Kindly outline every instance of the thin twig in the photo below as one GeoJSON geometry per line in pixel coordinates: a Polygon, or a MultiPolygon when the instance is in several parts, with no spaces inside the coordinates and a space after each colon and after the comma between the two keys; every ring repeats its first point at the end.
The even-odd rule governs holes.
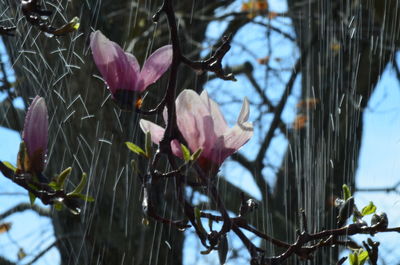
{"type": "Polygon", "coordinates": [[[384,192],[388,193],[393,192],[399,193],[400,191],[398,189],[400,185],[400,182],[397,182],[397,183],[390,187],[374,188],[356,188],[356,192],[384,192]]]}
{"type": "Polygon", "coordinates": [[[51,249],[56,246],[59,240],[55,240],[54,242],[37,254],[29,263],[25,264],[26,265],[31,265],[35,263],[37,261],[51,249]]]}
{"type": "Polygon", "coordinates": [[[48,205],[53,205],[57,202],[63,203],[66,207],[72,211],[79,213],[80,212],[78,202],[78,198],[72,195],[67,194],[64,190],[55,190],[46,183],[42,183],[35,180],[31,174],[25,173],[20,174],[15,172],[8,167],[0,161],[0,170],[4,176],[31,193],[37,198],[41,200],[43,204],[48,205]]]}
{"type": "Polygon", "coordinates": [[[35,204],[31,205],[30,203],[21,203],[0,214],[0,220],[1,220],[15,213],[19,213],[27,210],[31,210],[37,213],[39,216],[50,217],[52,216],[50,210],[46,208],[41,207],[35,204]]]}

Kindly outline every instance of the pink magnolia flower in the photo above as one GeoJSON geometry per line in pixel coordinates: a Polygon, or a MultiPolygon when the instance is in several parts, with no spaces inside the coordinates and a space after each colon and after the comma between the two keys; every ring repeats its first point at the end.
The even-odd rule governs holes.
{"type": "MultiPolygon", "coordinates": [[[[202,149],[201,155],[198,161],[200,166],[204,169],[218,168],[226,158],[234,153],[252,137],[253,131],[252,123],[247,122],[249,115],[249,104],[247,98],[244,99],[241,111],[234,127],[230,128],[224,118],[216,102],[210,99],[206,91],[203,91],[200,96],[192,90],[183,90],[176,100],[176,107],[177,125],[188,146],[192,152],[202,149]]],[[[144,132],[150,131],[153,142],[158,144],[164,136],[165,129],[149,121],[141,119],[139,124],[144,132]]],[[[177,156],[182,157],[181,149],[177,140],[173,140],[171,143],[172,152],[177,156]]],[[[164,119],[166,119],[166,112],[164,112],[164,119]]]]}
{"type": "Polygon", "coordinates": [[[116,43],[108,39],[99,31],[94,31],[90,37],[90,44],[94,60],[96,65],[104,79],[111,93],[113,99],[117,101],[121,108],[128,109],[132,109],[139,98],[139,94],[145,90],[150,85],[157,81],[167,70],[172,62],[172,45],[167,45],[162,47],[155,51],[145,62],[141,71],[136,57],[131,54],[124,52],[122,48],[116,43]]]}
{"type": "Polygon", "coordinates": [[[40,173],[43,171],[46,161],[46,156],[48,140],[48,114],[46,104],[44,98],[36,96],[29,107],[25,119],[24,128],[22,137],[26,147],[29,160],[29,165],[31,167],[25,170],[36,172],[34,173],[40,173]]]}

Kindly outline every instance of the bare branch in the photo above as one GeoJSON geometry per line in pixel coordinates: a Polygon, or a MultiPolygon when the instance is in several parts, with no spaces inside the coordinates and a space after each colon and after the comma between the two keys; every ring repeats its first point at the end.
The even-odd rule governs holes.
{"type": "Polygon", "coordinates": [[[275,109],[275,114],[270,126],[269,130],[266,135],[262,143],[259,151],[256,158],[257,163],[262,164],[262,161],[274,135],[275,129],[279,126],[280,117],[286,104],[288,98],[292,91],[295,81],[303,63],[306,58],[311,47],[314,43],[315,37],[314,35],[307,48],[302,51],[300,58],[297,61],[293,69],[292,74],[289,79],[287,83],[281,99],[275,109]]]}
{"type": "Polygon", "coordinates": [[[0,35],[14,36],[14,31],[15,33],[16,27],[14,26],[8,27],[0,26],[0,35]]]}
{"type": "Polygon", "coordinates": [[[16,108],[13,105],[8,99],[5,100],[1,102],[0,103],[0,126],[8,128],[15,131],[22,131],[22,126],[24,119],[25,114],[24,110],[16,108]]]}
{"type": "Polygon", "coordinates": [[[10,261],[3,257],[0,257],[0,265],[15,265],[17,264],[10,261]]]}
{"type": "Polygon", "coordinates": [[[400,185],[400,181],[389,187],[373,188],[356,188],[356,192],[383,192],[387,193],[394,192],[399,194],[400,192],[398,189],[400,185]]]}
{"type": "MultiPolygon", "coordinates": [[[[275,107],[266,95],[263,90],[259,85],[254,77],[253,72],[253,66],[248,62],[244,73],[252,85],[263,101],[263,103],[267,105],[271,111],[275,111],[275,107]]],[[[278,126],[279,128],[284,135],[288,134],[287,133],[286,125],[283,123],[279,115],[278,126]]]]}
{"type": "Polygon", "coordinates": [[[59,240],[57,240],[55,241],[39,253],[28,263],[25,265],[31,265],[35,263],[37,261],[44,255],[52,248],[55,247],[59,240]]]}
{"type": "Polygon", "coordinates": [[[26,193],[20,192],[0,192],[0,196],[26,196],[26,193]]]}
{"type": "Polygon", "coordinates": [[[278,126],[279,125],[280,117],[282,113],[287,100],[292,91],[294,83],[296,79],[301,66],[302,62],[301,58],[299,58],[294,68],[291,76],[287,84],[280,101],[276,107],[274,117],[272,121],[269,129],[262,143],[256,158],[256,161],[260,161],[257,163],[261,163],[262,160],[265,156],[265,154],[269,146],[274,135],[275,130],[278,126]]]}
{"type": "Polygon", "coordinates": [[[49,217],[51,217],[51,212],[50,210],[39,206],[35,204],[31,206],[30,203],[21,203],[17,205],[8,210],[1,214],[0,215],[0,220],[1,220],[15,213],[23,212],[27,210],[31,210],[35,212],[40,216],[49,217]]]}
{"type": "Polygon", "coordinates": [[[397,59],[393,59],[393,67],[395,71],[397,78],[399,82],[400,85],[400,68],[396,60],[397,59]]]}
{"type": "Polygon", "coordinates": [[[296,41],[295,37],[285,32],[280,29],[269,24],[267,24],[257,21],[252,21],[252,23],[259,25],[264,26],[280,34],[286,38],[294,42],[296,41]]]}
{"type": "Polygon", "coordinates": [[[344,264],[344,263],[347,259],[347,257],[342,257],[337,263],[337,265],[341,265],[344,264]]]}
{"type": "Polygon", "coordinates": [[[31,173],[27,172],[24,172],[19,169],[14,170],[8,167],[2,162],[0,160],[0,170],[4,176],[12,181],[16,184],[22,187],[41,200],[43,204],[48,205],[52,205],[56,203],[61,203],[73,212],[79,213],[80,209],[78,203],[79,196],[73,193],[67,193],[62,189],[55,189],[51,185],[37,181],[37,179],[33,177],[31,173]]]}

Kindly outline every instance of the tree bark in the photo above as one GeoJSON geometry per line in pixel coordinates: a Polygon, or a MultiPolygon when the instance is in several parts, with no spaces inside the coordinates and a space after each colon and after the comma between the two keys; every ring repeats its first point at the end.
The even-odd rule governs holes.
{"type": "MultiPolygon", "coordinates": [[[[297,44],[302,49],[312,48],[301,70],[302,100],[303,104],[309,99],[317,99],[317,105],[309,104],[299,109],[299,113],[307,117],[307,125],[302,129],[294,130],[289,141],[289,147],[284,162],[278,175],[274,198],[284,198],[284,207],[278,202],[272,207],[280,211],[280,216],[285,216],[288,221],[283,229],[275,229],[274,234],[292,243],[296,236],[294,227],[299,227],[299,208],[305,209],[310,232],[337,227],[336,222],[337,211],[333,205],[334,199],[341,196],[342,184],[348,184],[354,192],[355,179],[362,134],[362,114],[377,83],[386,65],[393,57],[393,52],[396,48],[396,38],[390,37],[391,32],[399,32],[399,21],[394,12],[386,8],[385,12],[387,21],[391,21],[390,27],[381,19],[383,14],[382,5],[395,6],[395,1],[369,1],[363,5],[358,1],[348,1],[344,3],[328,1],[317,1],[313,2],[290,0],[289,7],[297,37],[297,44]],[[376,39],[383,42],[375,48],[376,39]]],[[[338,257],[338,248],[331,248],[318,251],[310,264],[335,264],[338,257]]],[[[288,264],[301,264],[297,258],[291,260],[288,264]]],[[[279,221],[276,216],[274,224],[279,221]]]]}

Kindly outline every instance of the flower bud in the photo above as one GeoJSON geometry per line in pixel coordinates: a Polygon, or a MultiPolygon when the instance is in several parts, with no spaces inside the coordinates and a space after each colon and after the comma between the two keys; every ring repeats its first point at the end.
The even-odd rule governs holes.
{"type": "Polygon", "coordinates": [[[44,98],[36,96],[33,101],[29,107],[26,115],[23,133],[22,137],[25,144],[29,160],[29,168],[25,168],[26,171],[34,173],[40,173],[43,171],[46,161],[46,157],[48,138],[48,114],[46,104],[44,98]]]}

